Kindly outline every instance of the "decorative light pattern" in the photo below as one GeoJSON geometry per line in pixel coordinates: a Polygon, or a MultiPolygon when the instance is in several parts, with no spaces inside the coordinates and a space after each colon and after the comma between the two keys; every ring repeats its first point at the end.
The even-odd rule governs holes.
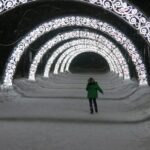
{"type": "Polygon", "coordinates": [[[44,74],[45,77],[49,77],[49,73],[52,65],[55,60],[59,54],[60,54],[70,47],[72,47],[79,44],[83,44],[87,45],[87,43],[91,45],[95,45],[95,46],[99,47],[101,46],[102,48],[109,49],[109,53],[115,54],[114,55],[114,57],[118,60],[122,67],[122,71],[124,75],[125,79],[129,78],[129,71],[128,67],[124,58],[120,52],[118,48],[116,48],[113,44],[111,48],[111,43],[109,41],[105,41],[105,38],[103,38],[100,36],[96,39],[98,39],[98,41],[87,39],[81,39],[81,38],[78,40],[74,40],[70,42],[68,42],[63,45],[53,52],[53,53],[47,62],[45,69],[44,74]]]}
{"type": "MultiPolygon", "coordinates": [[[[71,56],[74,55],[77,51],[78,53],[81,49],[85,49],[86,47],[86,51],[88,49],[92,49],[96,50],[99,54],[104,56],[104,54],[106,54],[105,50],[103,50],[97,49],[99,48],[92,45],[91,46],[87,45],[89,46],[82,45],[79,45],[75,46],[71,48],[70,48],[61,55],[56,64],[54,68],[54,74],[58,74],[59,70],[60,67],[60,72],[64,72],[64,69],[69,58],[73,57],[71,56]]],[[[110,63],[110,60],[113,60],[110,56],[110,59],[107,58],[109,57],[105,58],[109,63],[109,65],[112,71],[113,71],[117,74],[119,74],[118,68],[117,66],[114,62],[114,61],[111,62],[113,63],[110,63]]],[[[120,72],[120,76],[122,76],[122,72],[120,72]]]]}
{"type": "MultiPolygon", "coordinates": [[[[17,1],[18,0],[0,0],[0,12],[2,12],[15,7],[17,5],[19,5],[17,1]]],[[[26,3],[26,2],[25,1],[25,3],[26,3]]]]}
{"type": "MultiPolygon", "coordinates": [[[[70,57],[68,61],[66,58],[67,62],[65,65],[65,68],[62,69],[65,69],[61,72],[70,72],[69,69],[71,63],[76,56],[82,53],[82,50],[80,50],[80,52],[73,53],[73,56],[71,58],[70,57]]],[[[109,66],[112,66],[110,67],[114,69],[110,71],[117,73],[117,71],[113,71],[113,70],[117,70],[116,66],[114,66],[114,65],[110,58],[109,59],[110,56],[107,57],[106,54],[101,53],[101,54],[101,56],[105,57],[105,58],[107,61],[109,66]]],[[[85,50],[84,52],[96,52],[93,50],[89,51],[85,50]]],[[[100,55],[99,53],[96,54],[99,54],[100,55]]],[[[65,63],[65,62],[64,61],[64,63],[65,63]]]]}
{"type": "MultiPolygon", "coordinates": [[[[149,21],[147,16],[145,16],[139,9],[134,6],[133,6],[126,1],[126,2],[122,0],[80,0],[78,1],[83,1],[89,3],[94,4],[100,7],[104,8],[104,9],[109,11],[112,12],[117,15],[124,20],[130,25],[136,29],[137,30],[138,30],[141,35],[150,43],[150,21],[149,21]]],[[[34,1],[38,1],[36,0],[0,0],[0,11],[1,13],[6,11],[19,5],[30,2],[34,1]]]]}
{"type": "Polygon", "coordinates": [[[35,76],[37,69],[38,65],[40,62],[45,53],[50,50],[53,46],[64,40],[67,40],[71,38],[85,38],[89,37],[91,39],[96,40],[101,43],[105,43],[103,44],[108,46],[107,47],[113,51],[114,51],[119,58],[119,55],[122,62],[122,66],[125,67],[124,69],[125,71],[124,70],[125,74],[124,72],[125,77],[129,78],[129,73],[128,69],[126,69],[125,68],[127,68],[126,62],[125,64],[124,61],[125,63],[125,58],[123,61],[123,56],[119,53],[119,49],[117,49],[115,45],[104,37],[95,33],[84,31],[71,31],[73,32],[69,32],[67,33],[61,34],[55,37],[44,44],[44,46],[42,46],[36,55],[32,63],[29,71],[29,75],[28,79],[33,81],[35,80],[35,76]]]}
{"type": "Polygon", "coordinates": [[[132,43],[126,36],[116,29],[108,24],[100,21],[99,20],[86,17],[76,16],[68,16],[70,17],[65,17],[52,20],[41,25],[25,36],[21,41],[15,48],[10,58],[6,68],[4,78],[3,85],[4,89],[6,87],[12,86],[12,82],[13,78],[16,68],[17,64],[25,50],[31,44],[37,39],[46,33],[51,31],[62,27],[73,26],[78,26],[87,27],[102,31],[103,32],[109,35],[113,38],[118,42],[123,45],[123,46],[128,52],[132,59],[133,63],[134,63],[138,74],[139,82],[140,85],[147,84],[148,84],[147,79],[147,77],[145,67],[142,60],[140,56],[136,50],[134,45],[132,43]]]}
{"type": "Polygon", "coordinates": [[[101,37],[103,36],[99,36],[98,41],[87,39],[81,39],[81,38],[78,40],[74,40],[70,42],[68,42],[64,44],[56,50],[53,53],[47,62],[44,73],[44,77],[49,77],[49,73],[52,65],[55,60],[58,56],[59,55],[66,50],[71,47],[73,47],[79,44],[86,45],[91,45],[99,47],[101,49],[106,49],[108,51],[110,52],[108,53],[113,55],[113,56],[112,60],[116,59],[118,61],[118,65],[120,65],[121,69],[120,73],[121,72],[122,72],[125,79],[129,79],[129,71],[128,67],[124,58],[120,52],[118,48],[116,48],[113,44],[111,47],[111,42],[107,41],[104,40],[106,39],[101,37]]]}
{"type": "Polygon", "coordinates": [[[142,35],[150,44],[150,20],[148,20],[148,16],[147,18],[139,9],[134,6],[133,6],[126,1],[126,2],[122,0],[83,0],[88,2],[99,6],[116,14],[126,21],[126,22],[137,30],[139,31],[140,35],[142,35]]]}
{"type": "Polygon", "coordinates": [[[88,45],[89,44],[85,45],[81,44],[70,48],[63,53],[58,60],[54,68],[54,74],[58,74],[59,70],[60,67],[60,72],[64,72],[64,69],[67,63],[68,59],[69,59],[73,56],[74,58],[74,54],[78,53],[79,52],[84,49],[87,50],[91,49],[92,51],[92,49],[96,51],[97,53],[101,55],[107,60],[112,71],[114,71],[122,77],[123,76],[119,63],[118,65],[118,61],[116,61],[116,58],[114,61],[110,62],[111,59],[112,61],[114,56],[112,54],[111,55],[109,51],[106,50],[108,49],[103,49],[101,46],[97,47],[98,46],[88,45]]]}
{"type": "Polygon", "coordinates": [[[2,13],[13,8],[14,8],[19,5],[29,2],[35,1],[37,0],[0,0],[0,13],[2,13]]]}
{"type": "MultiPolygon", "coordinates": [[[[99,52],[95,51],[95,49],[90,50],[84,49],[80,49],[82,50],[77,50],[79,51],[72,54],[72,55],[68,60],[66,59],[68,61],[67,64],[63,65],[66,66],[64,70],[65,72],[69,72],[69,68],[71,63],[75,57],[78,57],[76,56],[84,52],[94,52],[100,54],[99,52]]],[[[101,55],[102,56],[106,59],[110,67],[111,66],[115,71],[117,69],[115,65],[114,65],[112,61],[111,63],[112,58],[111,60],[110,56],[102,52],[101,55]]],[[[64,62],[62,63],[65,63],[65,59],[64,62]]]]}
{"type": "MultiPolygon", "coordinates": [[[[96,48],[98,47],[93,47],[93,45],[90,46],[89,44],[88,47],[86,45],[86,49],[89,48],[87,49],[92,49],[99,50],[98,53],[99,54],[103,56],[107,61],[111,69],[109,69],[117,74],[119,74],[120,77],[123,77],[123,72],[122,72],[120,64],[117,63],[119,62],[115,60],[117,59],[112,58],[115,56],[113,56],[108,53],[103,49],[103,50],[96,48]]],[[[81,46],[84,50],[85,47],[83,45],[83,47],[80,45],[77,50],[71,53],[68,54],[70,55],[65,56],[65,57],[60,67],[60,72],[64,72],[66,69],[67,71],[70,69],[68,69],[70,65],[69,66],[69,62],[71,58],[73,59],[76,53],[76,51],[80,51],[81,47],[80,49],[81,46]]]]}

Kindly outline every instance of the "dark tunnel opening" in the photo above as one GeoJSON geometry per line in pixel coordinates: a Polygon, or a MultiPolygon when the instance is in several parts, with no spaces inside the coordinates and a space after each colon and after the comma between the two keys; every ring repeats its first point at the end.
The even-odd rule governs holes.
{"type": "Polygon", "coordinates": [[[105,73],[110,71],[109,65],[105,59],[105,58],[100,55],[93,52],[86,52],[84,53],[83,53],[74,58],[71,64],[70,65],[69,71],[73,73],[80,73],[78,72],[83,73],[105,73]]]}

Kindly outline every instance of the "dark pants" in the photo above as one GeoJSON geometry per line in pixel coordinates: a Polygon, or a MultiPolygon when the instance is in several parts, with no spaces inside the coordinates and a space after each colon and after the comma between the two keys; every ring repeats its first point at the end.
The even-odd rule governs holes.
{"type": "Polygon", "coordinates": [[[89,104],[91,113],[93,113],[93,103],[94,105],[95,112],[99,112],[98,111],[97,105],[96,98],[89,98],[89,104]]]}

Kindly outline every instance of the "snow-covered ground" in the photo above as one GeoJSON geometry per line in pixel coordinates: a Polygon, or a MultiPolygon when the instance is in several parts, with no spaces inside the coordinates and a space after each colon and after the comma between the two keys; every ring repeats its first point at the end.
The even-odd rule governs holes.
{"type": "Polygon", "coordinates": [[[150,137],[150,87],[138,87],[136,81],[124,81],[111,73],[99,75],[97,74],[71,74],[51,75],[50,79],[45,79],[38,77],[36,82],[30,82],[25,79],[21,79],[15,80],[15,90],[4,92],[6,93],[0,93],[0,150],[149,150],[150,145],[149,141],[150,137]],[[104,91],[104,95],[99,95],[98,103],[99,113],[91,115],[89,111],[88,101],[86,97],[86,93],[85,89],[88,77],[94,77],[100,84],[104,91]]]}

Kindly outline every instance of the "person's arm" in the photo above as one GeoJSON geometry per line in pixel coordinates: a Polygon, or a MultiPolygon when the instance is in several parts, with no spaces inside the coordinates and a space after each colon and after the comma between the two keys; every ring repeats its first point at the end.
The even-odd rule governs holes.
{"type": "Polygon", "coordinates": [[[101,87],[100,89],[100,87],[97,83],[97,88],[100,93],[104,94],[104,92],[103,91],[101,87]]]}

